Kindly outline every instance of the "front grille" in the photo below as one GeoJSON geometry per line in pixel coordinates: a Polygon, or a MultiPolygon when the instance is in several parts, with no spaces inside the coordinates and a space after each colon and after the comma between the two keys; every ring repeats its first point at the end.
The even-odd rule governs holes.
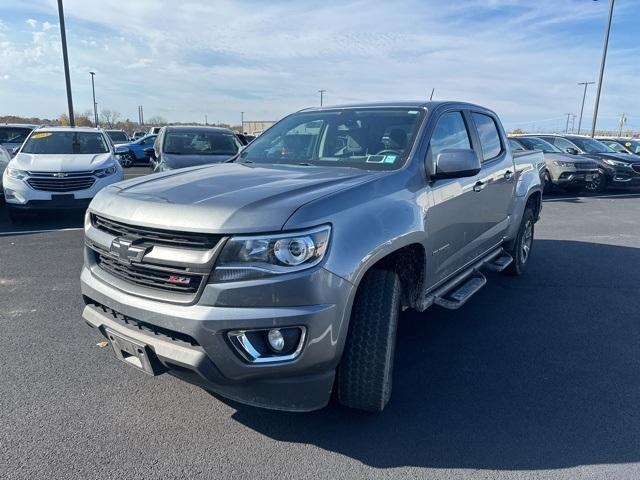
{"type": "Polygon", "coordinates": [[[637,164],[632,164],[632,167],[634,171],[640,173],[640,163],[635,163],[637,164]]]}
{"type": "Polygon", "coordinates": [[[95,177],[90,174],[93,172],[77,172],[65,173],[63,177],[58,177],[56,173],[33,172],[29,172],[29,177],[27,182],[33,189],[42,191],[57,192],[69,192],[88,189],[92,187],[95,182],[95,177]]]}
{"type": "Polygon", "coordinates": [[[99,267],[111,274],[127,281],[131,283],[150,288],[179,293],[190,294],[195,294],[199,289],[204,278],[204,275],[186,271],[185,269],[164,267],[147,264],[135,263],[131,263],[98,250],[96,250],[96,261],[99,267]]]}
{"type": "Polygon", "coordinates": [[[597,164],[593,162],[576,162],[575,167],[576,165],[576,169],[585,170],[597,169],[597,164]]]}
{"type": "Polygon", "coordinates": [[[162,245],[176,247],[183,247],[203,249],[212,249],[222,237],[218,235],[207,235],[184,232],[178,232],[160,229],[145,227],[139,227],[108,219],[98,215],[92,214],[91,219],[94,227],[105,232],[118,237],[123,237],[134,238],[141,243],[147,243],[155,245],[162,245]]]}

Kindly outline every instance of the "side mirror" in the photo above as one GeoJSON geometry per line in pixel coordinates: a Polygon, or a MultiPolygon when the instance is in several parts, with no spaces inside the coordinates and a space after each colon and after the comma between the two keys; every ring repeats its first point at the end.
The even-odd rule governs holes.
{"type": "Polygon", "coordinates": [[[480,161],[475,151],[471,149],[445,149],[438,154],[436,160],[436,172],[430,177],[434,180],[452,178],[458,178],[474,176],[480,172],[481,166],[480,161]]]}
{"type": "Polygon", "coordinates": [[[143,150],[144,155],[152,159],[155,159],[155,151],[153,147],[148,147],[143,150]]]}
{"type": "Polygon", "coordinates": [[[123,155],[127,153],[128,152],[128,148],[120,146],[116,146],[115,149],[115,154],[118,155],[123,155]]]}
{"type": "Polygon", "coordinates": [[[565,149],[566,152],[570,154],[577,155],[579,154],[579,152],[576,148],[572,147],[569,147],[565,149]]]}

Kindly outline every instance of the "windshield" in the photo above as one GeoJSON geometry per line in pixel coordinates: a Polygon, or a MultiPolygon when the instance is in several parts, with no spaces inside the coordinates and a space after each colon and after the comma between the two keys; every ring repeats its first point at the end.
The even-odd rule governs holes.
{"type": "Polygon", "coordinates": [[[106,133],[108,134],[112,141],[117,142],[126,142],[129,140],[127,136],[124,132],[116,131],[107,131],[106,133]]]}
{"type": "Polygon", "coordinates": [[[421,118],[421,111],[417,109],[387,108],[368,108],[302,112],[294,114],[280,121],[257,138],[241,153],[240,161],[270,164],[296,164],[355,167],[364,169],[389,170],[400,168],[410,152],[421,118]]]}
{"type": "Polygon", "coordinates": [[[538,138],[532,137],[521,137],[517,140],[528,150],[540,150],[546,153],[561,153],[562,151],[558,148],[550,143],[544,140],[538,138]]]}
{"type": "Polygon", "coordinates": [[[9,127],[5,126],[0,128],[0,144],[10,143],[21,144],[23,143],[27,136],[31,133],[32,129],[27,127],[9,127]]]}
{"type": "Polygon", "coordinates": [[[30,136],[24,145],[21,151],[22,153],[41,154],[96,154],[110,152],[105,138],[101,133],[95,132],[83,132],[61,131],[48,132],[44,131],[40,131],[30,136]]]}
{"type": "Polygon", "coordinates": [[[185,155],[234,155],[239,151],[240,143],[233,133],[201,130],[188,131],[178,130],[172,131],[170,130],[166,132],[164,143],[164,152],[168,154],[185,155]]]}
{"type": "Polygon", "coordinates": [[[589,153],[615,153],[615,151],[603,143],[598,141],[591,138],[583,137],[571,137],[570,141],[577,145],[582,151],[589,153]]]}

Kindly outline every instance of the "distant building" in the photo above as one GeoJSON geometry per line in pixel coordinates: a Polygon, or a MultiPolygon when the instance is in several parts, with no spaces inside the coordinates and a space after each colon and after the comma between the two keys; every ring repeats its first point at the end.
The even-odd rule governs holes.
{"type": "Polygon", "coordinates": [[[243,126],[243,132],[252,135],[262,134],[261,133],[273,125],[276,121],[261,121],[245,120],[243,126]]]}

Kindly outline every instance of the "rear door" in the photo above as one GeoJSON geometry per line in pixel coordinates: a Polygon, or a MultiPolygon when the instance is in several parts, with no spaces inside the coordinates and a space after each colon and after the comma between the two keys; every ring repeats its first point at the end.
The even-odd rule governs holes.
{"type": "Polygon", "coordinates": [[[486,111],[470,111],[468,114],[474,127],[474,133],[481,152],[481,170],[475,189],[478,194],[476,200],[480,206],[477,210],[478,216],[476,224],[479,229],[476,233],[478,249],[475,253],[480,254],[501,243],[509,224],[509,220],[515,189],[515,169],[513,159],[506,146],[506,137],[503,132],[500,123],[494,115],[486,111]]]}

